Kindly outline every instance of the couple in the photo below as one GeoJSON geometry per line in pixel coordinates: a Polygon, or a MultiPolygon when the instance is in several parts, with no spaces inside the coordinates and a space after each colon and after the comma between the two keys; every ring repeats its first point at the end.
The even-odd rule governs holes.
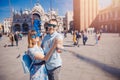
{"type": "Polygon", "coordinates": [[[62,61],[60,56],[61,50],[59,49],[64,47],[62,46],[63,42],[63,37],[58,33],[57,32],[58,27],[57,26],[58,23],[56,19],[51,19],[49,22],[48,26],[48,30],[49,34],[47,34],[44,38],[42,42],[38,36],[37,36],[35,31],[33,30],[29,31],[28,36],[28,49],[29,53],[28,53],[33,60],[35,59],[34,63],[39,63],[43,61],[45,61],[46,62],[44,66],[44,64],[42,65],[33,65],[30,72],[30,80],[58,80],[58,78],[60,70],[62,63],[62,61]],[[40,47],[41,45],[42,47],[42,48],[40,47]]]}

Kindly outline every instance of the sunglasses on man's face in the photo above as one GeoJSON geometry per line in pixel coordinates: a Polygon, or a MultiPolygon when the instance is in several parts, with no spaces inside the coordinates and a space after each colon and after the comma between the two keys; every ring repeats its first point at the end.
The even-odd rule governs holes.
{"type": "Polygon", "coordinates": [[[54,24],[50,24],[49,22],[48,27],[52,27],[53,25],[53,28],[57,26],[54,24]]]}

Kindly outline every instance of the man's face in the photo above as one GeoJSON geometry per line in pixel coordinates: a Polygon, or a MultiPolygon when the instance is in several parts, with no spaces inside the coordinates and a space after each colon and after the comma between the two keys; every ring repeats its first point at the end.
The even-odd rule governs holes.
{"type": "Polygon", "coordinates": [[[48,25],[48,32],[51,34],[55,32],[57,28],[57,22],[55,21],[50,21],[50,23],[48,25]]]}

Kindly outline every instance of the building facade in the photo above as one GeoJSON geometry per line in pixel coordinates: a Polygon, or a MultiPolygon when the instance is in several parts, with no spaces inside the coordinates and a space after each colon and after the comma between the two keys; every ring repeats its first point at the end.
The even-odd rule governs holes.
{"type": "Polygon", "coordinates": [[[57,19],[59,27],[60,26],[63,24],[62,19],[62,17],[58,16],[58,15],[57,11],[53,10],[49,10],[48,12],[44,12],[44,10],[40,4],[38,3],[36,3],[34,7],[33,6],[32,10],[24,9],[26,10],[20,10],[20,12],[14,12],[13,15],[12,30],[13,33],[17,31],[24,33],[29,33],[27,32],[31,29],[34,29],[32,28],[36,26],[34,24],[35,20],[39,21],[40,25],[37,26],[42,30],[44,29],[44,24],[50,20],[52,18],[53,19],[57,19]]]}
{"type": "Polygon", "coordinates": [[[120,0],[112,0],[112,4],[106,8],[101,10],[100,11],[98,17],[98,23],[96,25],[98,24],[98,27],[95,28],[100,29],[101,29],[105,32],[117,33],[120,32],[120,14],[119,16],[120,12],[120,0]]]}
{"type": "Polygon", "coordinates": [[[4,33],[8,33],[7,34],[11,32],[12,20],[12,18],[5,18],[3,22],[4,29],[4,33]]]}
{"type": "Polygon", "coordinates": [[[13,33],[17,31],[24,33],[26,33],[31,29],[33,28],[34,24],[34,20],[36,19],[40,21],[43,20],[44,12],[44,11],[40,4],[38,3],[36,4],[35,5],[32,10],[24,9],[26,10],[20,10],[20,12],[13,12],[13,16],[12,27],[12,31],[13,33]]]}
{"type": "Polygon", "coordinates": [[[64,20],[66,20],[65,25],[67,30],[69,31],[73,26],[72,27],[71,23],[73,20],[73,11],[68,11],[65,16],[66,19],[64,20]]]}
{"type": "Polygon", "coordinates": [[[98,0],[73,0],[73,8],[74,12],[73,10],[74,14],[74,17],[73,15],[74,19],[74,23],[73,21],[74,25],[74,29],[77,30],[82,31],[80,30],[85,30],[90,27],[94,27],[93,23],[96,19],[98,12],[98,0]]]}
{"type": "Polygon", "coordinates": [[[0,23],[0,33],[3,33],[4,29],[3,25],[0,23]]]}

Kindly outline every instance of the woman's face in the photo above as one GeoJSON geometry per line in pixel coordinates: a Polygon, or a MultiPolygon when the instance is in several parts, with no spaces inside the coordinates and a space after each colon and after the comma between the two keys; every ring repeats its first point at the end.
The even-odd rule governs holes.
{"type": "Polygon", "coordinates": [[[40,41],[40,38],[34,33],[35,34],[31,34],[31,39],[33,44],[35,44],[40,41]]]}
{"type": "Polygon", "coordinates": [[[31,39],[35,42],[38,42],[39,41],[39,37],[35,37],[37,38],[33,38],[31,39]]]}

